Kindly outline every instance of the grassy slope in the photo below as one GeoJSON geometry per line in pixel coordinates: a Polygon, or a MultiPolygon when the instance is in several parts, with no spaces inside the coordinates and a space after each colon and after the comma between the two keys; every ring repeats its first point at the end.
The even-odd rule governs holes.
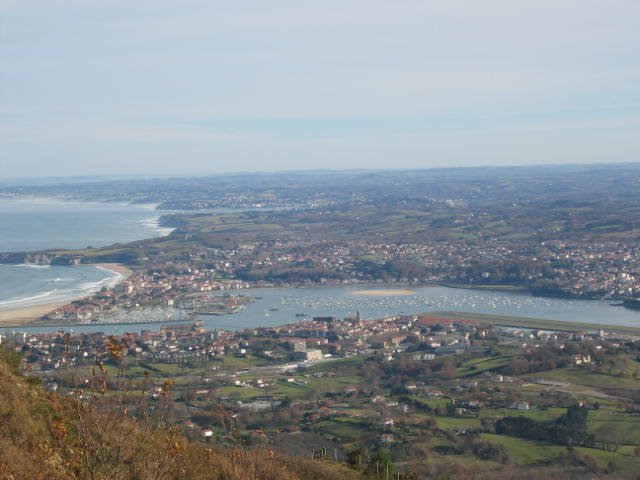
{"type": "Polygon", "coordinates": [[[117,405],[108,411],[99,409],[97,402],[80,402],[45,392],[34,380],[20,375],[18,371],[19,359],[15,353],[0,349],[0,478],[53,479],[117,478],[122,479],[231,479],[254,478],[258,480],[272,480],[324,479],[345,480],[361,478],[357,473],[339,464],[276,456],[267,449],[226,448],[221,446],[190,443],[175,430],[134,420],[128,412],[117,405]]]}

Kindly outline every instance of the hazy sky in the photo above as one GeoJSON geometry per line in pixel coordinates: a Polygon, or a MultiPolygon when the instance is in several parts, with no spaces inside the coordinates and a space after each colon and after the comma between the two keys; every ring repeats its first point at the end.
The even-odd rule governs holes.
{"type": "Polygon", "coordinates": [[[164,173],[168,174],[318,168],[399,168],[492,164],[623,162],[640,161],[640,0],[542,0],[292,1],[140,0],[0,0],[0,177],[58,175],[164,173]]]}

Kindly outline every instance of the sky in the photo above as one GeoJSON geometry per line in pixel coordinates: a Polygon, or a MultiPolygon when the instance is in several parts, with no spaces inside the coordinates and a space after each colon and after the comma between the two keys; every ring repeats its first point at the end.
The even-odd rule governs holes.
{"type": "Polygon", "coordinates": [[[543,0],[364,0],[271,0],[267,2],[251,0],[0,0],[0,178],[84,175],[168,175],[307,169],[418,168],[462,166],[626,162],[640,162],[640,0],[543,0]]]}

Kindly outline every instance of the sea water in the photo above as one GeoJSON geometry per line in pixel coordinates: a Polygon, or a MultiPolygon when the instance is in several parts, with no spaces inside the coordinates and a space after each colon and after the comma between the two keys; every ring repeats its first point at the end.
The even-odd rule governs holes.
{"type": "Polygon", "coordinates": [[[171,230],[159,226],[158,221],[160,213],[154,210],[154,205],[131,205],[114,203],[66,201],[37,198],[0,198],[0,252],[15,252],[62,248],[76,249],[90,247],[100,247],[119,242],[124,243],[136,240],[155,237],[168,234],[171,230]]]}
{"type": "Polygon", "coordinates": [[[124,278],[124,276],[104,268],[86,265],[72,267],[68,266],[0,265],[0,311],[70,300],[76,298],[85,296],[97,291],[104,287],[112,287],[124,278]]]}
{"type": "MultiPolygon", "coordinates": [[[[234,293],[251,295],[259,298],[239,313],[220,317],[201,316],[207,328],[236,329],[287,324],[317,316],[334,315],[340,317],[360,313],[363,318],[379,318],[389,315],[444,311],[455,311],[519,316],[577,322],[640,326],[640,311],[611,306],[608,301],[596,301],[542,298],[519,292],[498,292],[456,289],[444,287],[420,287],[409,295],[363,296],[353,295],[353,291],[366,288],[350,286],[333,288],[276,288],[239,291],[234,293]]],[[[49,200],[6,200],[0,200],[0,251],[34,250],[47,248],[99,246],[168,234],[157,225],[158,213],[149,207],[98,203],[61,202],[49,200]]],[[[0,310],[81,297],[117,282],[122,278],[118,274],[98,267],[0,265],[0,310]]],[[[143,325],[94,325],[72,327],[78,331],[130,331],[145,328],[158,329],[159,323],[143,325]]],[[[48,328],[36,327],[39,332],[48,328]]]]}
{"type": "MultiPolygon", "coordinates": [[[[152,205],[131,205],[112,203],[66,201],[44,198],[1,198],[0,203],[0,252],[36,251],[45,249],[98,247],[170,234],[171,229],[161,228],[158,223],[159,214],[152,205]]],[[[84,265],[75,267],[65,266],[0,265],[0,310],[6,310],[34,305],[51,303],[86,296],[106,286],[111,286],[122,280],[122,275],[100,267],[84,265]]]]}

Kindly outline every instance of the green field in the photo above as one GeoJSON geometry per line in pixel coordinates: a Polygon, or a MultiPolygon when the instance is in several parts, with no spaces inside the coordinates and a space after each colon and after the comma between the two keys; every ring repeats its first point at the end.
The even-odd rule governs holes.
{"type": "Polygon", "coordinates": [[[602,408],[598,410],[593,410],[589,412],[589,430],[597,435],[598,438],[602,438],[617,444],[629,444],[640,445],[640,414],[629,413],[602,408]]]}
{"type": "Polygon", "coordinates": [[[510,356],[501,356],[499,357],[492,357],[474,358],[469,360],[456,369],[456,376],[459,377],[474,376],[486,371],[490,371],[505,366],[514,358],[510,356]]]}
{"type": "Polygon", "coordinates": [[[337,437],[346,442],[353,442],[358,440],[364,435],[372,433],[371,425],[367,422],[357,418],[341,417],[336,417],[328,420],[323,420],[314,424],[313,426],[313,430],[319,433],[333,437],[337,437]]]}
{"type": "Polygon", "coordinates": [[[470,313],[451,311],[444,311],[440,312],[430,312],[430,315],[445,318],[461,319],[487,323],[502,326],[551,330],[562,331],[591,331],[603,329],[607,331],[622,334],[640,336],[640,328],[625,326],[619,326],[576,322],[572,322],[524,317],[470,313]]]}
{"type": "Polygon", "coordinates": [[[490,408],[481,409],[480,418],[490,418],[492,419],[509,416],[521,416],[533,419],[539,421],[550,421],[554,420],[566,412],[566,408],[556,407],[545,409],[533,408],[530,410],[518,410],[503,408],[498,408],[494,409],[490,408]]]}
{"type": "Polygon", "coordinates": [[[481,438],[492,443],[496,443],[504,446],[511,460],[518,465],[528,465],[538,463],[542,463],[551,461],[560,454],[566,452],[566,447],[559,446],[542,442],[533,441],[496,434],[482,433],[481,438]]]}
{"type": "Polygon", "coordinates": [[[640,390],[640,379],[627,378],[603,374],[590,371],[587,369],[575,367],[567,367],[544,372],[535,373],[530,375],[532,377],[554,380],[582,386],[589,387],[612,394],[619,393],[629,394],[640,390]]]}

